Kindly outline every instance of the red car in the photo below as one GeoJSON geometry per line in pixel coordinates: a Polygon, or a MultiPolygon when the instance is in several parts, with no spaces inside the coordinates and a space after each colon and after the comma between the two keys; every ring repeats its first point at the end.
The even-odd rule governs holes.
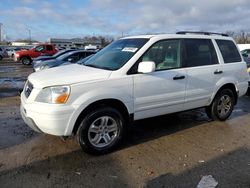
{"type": "Polygon", "coordinates": [[[19,62],[19,60],[22,64],[27,65],[31,64],[33,58],[37,58],[38,56],[45,55],[54,55],[57,51],[54,46],[55,45],[47,44],[41,44],[29,50],[23,50],[15,52],[14,59],[15,62],[19,62]]]}

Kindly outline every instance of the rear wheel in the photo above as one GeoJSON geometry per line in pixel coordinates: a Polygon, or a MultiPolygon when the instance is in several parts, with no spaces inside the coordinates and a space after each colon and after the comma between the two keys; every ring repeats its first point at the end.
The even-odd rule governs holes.
{"type": "Polygon", "coordinates": [[[77,132],[77,139],[81,147],[85,152],[93,154],[102,154],[107,153],[111,151],[118,146],[122,139],[125,131],[125,126],[124,119],[119,111],[113,108],[109,107],[103,107],[91,112],[83,119],[77,132]]]}
{"type": "Polygon", "coordinates": [[[28,57],[22,57],[21,60],[20,60],[23,65],[30,65],[31,63],[31,59],[28,57]]]}
{"type": "Polygon", "coordinates": [[[231,114],[233,110],[235,104],[235,100],[236,100],[232,90],[230,89],[224,89],[218,92],[212,103],[209,107],[206,108],[206,110],[208,117],[214,120],[216,120],[225,121],[231,114]]]}

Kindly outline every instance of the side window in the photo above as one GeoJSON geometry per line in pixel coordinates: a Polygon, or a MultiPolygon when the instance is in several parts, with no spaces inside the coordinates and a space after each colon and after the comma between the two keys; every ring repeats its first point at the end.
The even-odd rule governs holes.
{"type": "Polygon", "coordinates": [[[156,66],[156,70],[164,70],[168,69],[179,68],[181,65],[181,57],[180,53],[181,45],[181,41],[179,40],[164,40],[166,41],[161,41],[156,43],[141,57],[141,61],[151,61],[155,62],[156,66]]]}
{"type": "Polygon", "coordinates": [[[47,51],[53,51],[53,47],[51,45],[47,45],[46,48],[47,51]]]}
{"type": "Polygon", "coordinates": [[[70,55],[67,59],[68,62],[69,60],[70,58],[70,62],[74,63],[79,60],[79,54],[77,53],[75,54],[70,55]]]}
{"type": "Polygon", "coordinates": [[[79,53],[79,59],[85,58],[86,56],[86,52],[83,52],[79,53]]]}
{"type": "Polygon", "coordinates": [[[226,40],[216,40],[217,45],[218,45],[224,60],[224,63],[229,63],[242,62],[241,57],[237,49],[237,48],[233,42],[234,41],[226,40]]]}
{"type": "Polygon", "coordinates": [[[185,39],[185,47],[186,51],[185,66],[188,67],[203,66],[207,65],[218,64],[218,59],[213,45],[211,40],[209,39],[185,39]]]}
{"type": "Polygon", "coordinates": [[[37,46],[36,48],[37,49],[35,50],[39,52],[44,51],[44,46],[42,44],[41,46],[37,46]]]}

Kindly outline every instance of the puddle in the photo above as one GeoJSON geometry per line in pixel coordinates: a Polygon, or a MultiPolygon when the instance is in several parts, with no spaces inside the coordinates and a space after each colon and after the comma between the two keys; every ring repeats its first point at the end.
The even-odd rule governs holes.
{"type": "Polygon", "coordinates": [[[0,78],[0,97],[6,97],[15,96],[19,95],[19,91],[23,89],[26,79],[26,78],[23,77],[19,78],[21,77],[17,78],[0,78]]]}

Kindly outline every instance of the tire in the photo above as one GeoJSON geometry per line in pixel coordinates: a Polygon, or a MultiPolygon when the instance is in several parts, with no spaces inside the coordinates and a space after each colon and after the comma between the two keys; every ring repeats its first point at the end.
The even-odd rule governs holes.
{"type": "Polygon", "coordinates": [[[226,121],[224,120],[228,119],[234,109],[235,101],[236,100],[233,91],[230,89],[223,89],[217,93],[211,105],[206,108],[206,112],[209,118],[210,118],[213,120],[226,121]]]}
{"type": "Polygon", "coordinates": [[[125,130],[125,122],[123,117],[120,112],[113,108],[109,107],[103,107],[89,113],[82,121],[77,131],[77,140],[81,147],[86,153],[95,154],[104,154],[110,152],[116,148],[120,143],[124,136],[125,130]]]}
{"type": "Polygon", "coordinates": [[[246,94],[246,95],[250,97],[250,88],[249,86],[246,94]]]}
{"type": "Polygon", "coordinates": [[[22,57],[20,60],[23,65],[30,65],[31,63],[31,59],[28,57],[22,57]]]}
{"type": "Polygon", "coordinates": [[[0,54],[0,60],[4,59],[3,58],[0,54]]]}

